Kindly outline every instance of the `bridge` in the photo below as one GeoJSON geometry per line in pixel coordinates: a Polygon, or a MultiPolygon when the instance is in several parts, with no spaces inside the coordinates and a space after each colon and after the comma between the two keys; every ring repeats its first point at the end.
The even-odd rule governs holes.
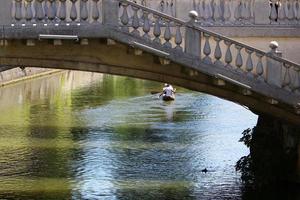
{"type": "MultiPolygon", "coordinates": [[[[277,50],[278,45],[275,41],[270,44],[270,52],[265,52],[199,26],[198,15],[195,11],[189,12],[189,21],[184,21],[127,0],[35,0],[3,0],[1,4],[0,55],[0,71],[6,70],[17,67],[37,67],[78,70],[104,73],[127,76],[163,82],[167,82],[193,90],[210,94],[245,106],[260,116],[268,116],[275,125],[280,122],[282,131],[277,134],[277,130],[273,131],[282,143],[278,147],[287,158],[293,156],[288,165],[293,166],[293,174],[300,176],[300,140],[296,133],[300,120],[300,65],[291,61],[281,58],[277,50]],[[290,137],[281,136],[287,131],[290,137]],[[282,128],[286,122],[289,128],[282,128]]],[[[266,158],[277,155],[267,154],[261,157],[266,158]]],[[[274,7],[271,20],[275,21],[274,7]]],[[[264,141],[253,146],[264,146],[264,141]]],[[[262,152],[256,151],[256,156],[262,152]]],[[[258,126],[264,124],[259,121],[258,126]]]]}
{"type": "MultiPolygon", "coordinates": [[[[2,71],[14,67],[41,67],[89,71],[122,75],[164,82],[169,82],[186,88],[211,94],[237,103],[246,106],[255,113],[264,113],[296,124],[300,124],[300,65],[276,56],[276,44],[271,44],[271,51],[267,53],[207,30],[197,25],[197,12],[190,12],[190,20],[186,22],[129,1],[92,0],[74,1],[49,1],[15,0],[11,6],[1,10],[9,10],[11,21],[4,23],[1,30],[1,48],[0,61],[2,71]],[[92,9],[87,8],[92,3],[92,9]]],[[[6,1],[8,7],[12,1],[6,1]]]]}

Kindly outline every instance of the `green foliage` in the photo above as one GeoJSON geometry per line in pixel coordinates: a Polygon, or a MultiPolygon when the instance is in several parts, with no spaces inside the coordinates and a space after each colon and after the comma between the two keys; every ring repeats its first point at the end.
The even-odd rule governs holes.
{"type": "Polygon", "coordinates": [[[248,128],[249,129],[244,130],[242,134],[243,135],[242,138],[240,138],[239,142],[243,142],[249,149],[251,143],[252,137],[252,133],[253,133],[252,129],[248,128]]]}
{"type": "MultiPolygon", "coordinates": [[[[255,179],[253,167],[253,161],[250,154],[246,156],[244,156],[238,160],[235,166],[236,171],[240,172],[242,181],[244,182],[246,186],[249,186],[253,184],[255,179]]],[[[242,142],[249,148],[251,144],[252,138],[252,133],[253,133],[252,129],[248,128],[249,129],[244,130],[242,134],[243,135],[240,139],[239,142],[242,142]]]]}

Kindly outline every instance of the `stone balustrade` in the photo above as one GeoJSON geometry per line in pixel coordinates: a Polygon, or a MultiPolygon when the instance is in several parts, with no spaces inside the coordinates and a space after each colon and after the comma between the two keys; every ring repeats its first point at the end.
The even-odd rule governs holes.
{"type": "Polygon", "coordinates": [[[12,23],[21,24],[44,23],[66,23],[70,22],[72,23],[101,22],[102,17],[100,12],[102,3],[102,0],[12,0],[12,10],[11,14],[12,18],[12,23]]]}
{"type": "Polygon", "coordinates": [[[272,24],[279,24],[290,25],[288,24],[296,25],[300,25],[300,1],[298,0],[271,0],[271,4],[270,19],[272,24]]]}
{"type": "MultiPolygon", "coordinates": [[[[11,3],[11,16],[13,20],[13,26],[22,24],[22,26],[43,24],[44,26],[54,24],[58,26],[61,25],[101,24],[113,26],[119,30],[133,35],[142,39],[147,42],[154,42],[155,46],[160,46],[169,50],[191,55],[200,60],[207,65],[216,66],[239,73],[250,78],[283,88],[294,93],[300,93],[300,66],[277,56],[274,50],[268,53],[264,52],[218,34],[207,30],[198,26],[198,19],[201,23],[232,24],[249,24],[257,22],[255,9],[255,3],[260,2],[265,6],[265,1],[257,0],[240,0],[236,1],[226,0],[203,0],[195,1],[195,6],[201,11],[199,15],[195,12],[191,12],[190,19],[188,22],[172,17],[171,7],[176,5],[176,1],[168,1],[168,4],[160,4],[160,6],[169,6],[167,14],[146,7],[148,2],[145,0],[136,3],[132,1],[122,0],[15,0],[11,1],[4,1],[4,4],[11,3]]],[[[272,5],[267,4],[270,9],[269,13],[272,17],[267,17],[274,23],[294,24],[298,23],[299,0],[281,0],[280,2],[276,1],[272,1],[272,5]]]]}
{"type": "MultiPolygon", "coordinates": [[[[186,15],[190,10],[196,10],[199,14],[197,21],[203,26],[228,26],[259,25],[300,25],[300,0],[214,0],[130,0],[133,2],[180,19],[187,20],[186,15]]],[[[101,12],[102,0],[7,0],[11,1],[12,13],[12,23],[21,23],[34,21],[39,22],[43,22],[47,21],[54,22],[101,22],[102,17],[101,12]]],[[[8,9],[3,7],[3,10],[8,9]]],[[[133,12],[129,10],[128,13],[133,12]]]]}
{"type": "Polygon", "coordinates": [[[300,0],[228,0],[132,0],[132,1],[159,11],[171,16],[183,19],[185,19],[185,14],[191,10],[196,10],[199,14],[198,23],[204,26],[211,26],[215,25],[220,26],[232,25],[236,26],[241,25],[256,25],[269,24],[292,25],[300,25],[300,0]]]}
{"type": "Polygon", "coordinates": [[[271,84],[295,93],[300,93],[300,65],[281,58],[276,55],[275,46],[271,46],[272,50],[268,53],[259,50],[221,35],[202,28],[196,25],[196,18],[198,17],[196,12],[191,12],[191,20],[187,23],[156,11],[151,10],[147,8],[125,0],[120,0],[121,4],[120,11],[120,21],[122,25],[122,30],[130,33],[138,37],[141,37],[167,48],[185,52],[197,57],[204,63],[209,65],[213,65],[235,71],[248,77],[271,84]],[[134,11],[130,14],[128,10],[134,11]]]}

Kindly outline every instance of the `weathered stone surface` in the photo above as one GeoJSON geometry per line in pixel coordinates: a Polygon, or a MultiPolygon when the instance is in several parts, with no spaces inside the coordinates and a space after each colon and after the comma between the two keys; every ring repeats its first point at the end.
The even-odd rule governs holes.
{"type": "Polygon", "coordinates": [[[253,131],[252,140],[250,150],[254,168],[254,172],[257,183],[266,184],[275,183],[284,180],[290,180],[300,182],[300,154],[299,150],[300,144],[300,126],[297,126],[267,115],[260,114],[257,124],[253,131]]]}

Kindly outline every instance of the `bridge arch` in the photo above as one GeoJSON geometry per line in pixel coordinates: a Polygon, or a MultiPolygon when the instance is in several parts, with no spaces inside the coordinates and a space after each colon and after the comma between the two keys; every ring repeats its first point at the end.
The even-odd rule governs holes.
{"type": "MultiPolygon", "coordinates": [[[[263,113],[296,123],[300,122],[297,116],[291,112],[288,107],[284,105],[270,104],[263,95],[250,93],[243,84],[236,84],[235,82],[225,81],[217,77],[204,73],[196,68],[185,66],[165,59],[152,53],[141,51],[127,44],[117,42],[104,38],[102,39],[92,39],[85,45],[80,45],[80,43],[72,41],[64,41],[63,45],[54,45],[47,40],[39,41],[33,46],[26,46],[22,40],[9,41],[9,43],[5,48],[0,57],[1,66],[16,67],[36,67],[75,70],[95,72],[126,76],[161,82],[167,82],[189,89],[213,95],[239,104],[247,107],[254,112],[258,114],[263,113]]],[[[211,68],[202,63],[201,68],[211,68]]]]}

